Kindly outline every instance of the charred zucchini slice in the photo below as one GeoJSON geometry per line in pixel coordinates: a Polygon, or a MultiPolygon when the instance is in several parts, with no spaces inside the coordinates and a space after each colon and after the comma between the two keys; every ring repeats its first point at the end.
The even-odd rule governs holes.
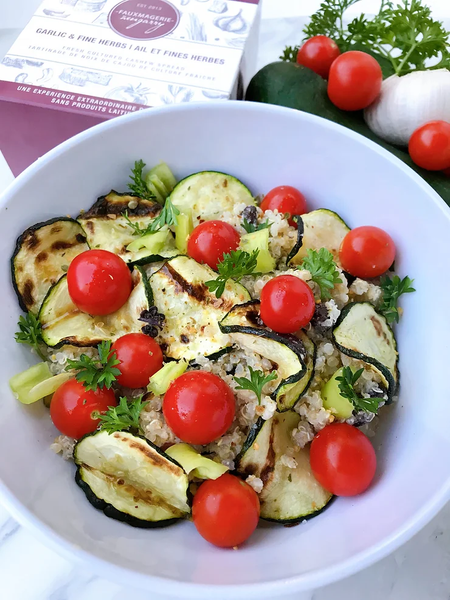
{"type": "Polygon", "coordinates": [[[23,232],[17,241],[15,250],[11,260],[11,264],[13,284],[18,297],[21,308],[26,311],[38,312],[43,300],[51,286],[55,284],[66,271],[73,258],[82,252],[89,249],[84,230],[78,222],[70,218],[60,217],[34,225],[23,232]]]}
{"type": "Polygon", "coordinates": [[[399,375],[397,366],[398,356],[395,337],[385,318],[368,302],[348,304],[343,310],[333,330],[333,338],[338,349],[344,354],[350,357],[367,363],[368,367],[379,374],[387,390],[390,401],[397,391],[399,375]]]}
{"type": "Polygon", "coordinates": [[[133,289],[126,303],[117,312],[103,316],[92,316],[79,310],[69,296],[66,276],[62,277],[49,291],[42,305],[39,316],[42,327],[42,333],[43,341],[49,346],[54,347],[69,344],[76,346],[95,346],[103,340],[114,340],[128,333],[136,333],[141,331],[143,323],[138,320],[143,310],[149,310],[149,301],[146,288],[146,277],[139,268],[135,268],[132,274],[133,284],[133,289]]]}
{"type": "Polygon", "coordinates": [[[118,432],[109,434],[103,430],[82,438],[75,447],[74,458],[77,465],[76,481],[83,490],[93,506],[103,511],[106,516],[125,522],[133,526],[146,528],[168,525],[190,513],[190,509],[187,496],[188,477],[179,464],[158,448],[145,439],[126,432],[118,432]]]}
{"type": "Polygon", "coordinates": [[[137,224],[144,230],[159,213],[162,206],[152,200],[144,200],[128,194],[119,194],[112,190],[109,194],[98,199],[91,209],[79,215],[78,221],[84,229],[91,248],[98,248],[110,251],[121,256],[126,263],[146,262],[152,262],[178,254],[172,233],[167,230],[163,236],[159,233],[139,238],[133,231],[124,215],[126,212],[130,221],[137,224]]]}
{"type": "Polygon", "coordinates": [[[261,518],[286,524],[293,524],[317,515],[328,505],[332,497],[315,479],[310,467],[309,448],[293,449],[292,432],[300,423],[300,416],[292,410],[281,414],[277,413],[268,421],[259,420],[254,430],[249,433],[250,439],[239,459],[238,472],[244,475],[254,475],[262,479],[264,486],[259,496],[261,507],[261,518]],[[291,468],[286,466],[281,458],[288,453],[295,461],[297,467],[291,468]]]}
{"type": "Polygon", "coordinates": [[[250,297],[246,289],[241,285],[230,280],[227,284],[224,294],[219,298],[209,291],[204,282],[217,278],[217,274],[207,266],[198,264],[195,260],[181,255],[166,262],[161,269],[154,273],[150,278],[154,304],[159,312],[165,315],[165,323],[158,339],[165,345],[165,353],[168,357],[190,361],[199,355],[208,356],[218,352],[231,345],[230,338],[220,330],[218,323],[234,305],[247,301],[250,297]]]}
{"type": "Polygon", "coordinates": [[[211,171],[204,171],[189,176],[178,183],[175,187],[170,197],[173,204],[183,213],[191,211],[194,227],[204,221],[222,218],[224,212],[232,211],[235,205],[243,203],[250,205],[256,203],[251,193],[245,185],[235,177],[223,173],[211,171]]]}
{"type": "MultiPolygon", "coordinates": [[[[300,264],[307,253],[308,249],[318,250],[321,248],[327,248],[332,254],[335,260],[339,265],[339,250],[344,238],[350,229],[337,213],[326,209],[319,209],[302,215],[297,218],[299,225],[299,231],[302,231],[301,244],[297,253],[292,258],[290,254],[287,262],[291,261],[294,264],[300,264]],[[300,222],[302,222],[303,229],[301,229],[300,222]]],[[[295,247],[298,247],[298,241],[295,247]]]]}
{"type": "Polygon", "coordinates": [[[260,305],[258,301],[252,301],[233,308],[220,323],[221,331],[229,335],[232,341],[242,348],[259,354],[272,362],[280,377],[280,383],[272,395],[273,399],[277,401],[277,407],[280,412],[291,409],[306,392],[314,375],[314,367],[316,350],[315,345],[303,331],[298,337],[279,334],[265,327],[259,317],[259,309],[260,305]]]}

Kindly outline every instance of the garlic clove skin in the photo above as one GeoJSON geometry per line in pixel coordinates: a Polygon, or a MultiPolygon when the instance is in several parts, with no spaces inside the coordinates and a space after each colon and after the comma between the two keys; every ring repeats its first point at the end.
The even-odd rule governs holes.
{"type": "Polygon", "coordinates": [[[426,71],[416,71],[401,77],[394,75],[385,80],[382,85],[381,93],[378,99],[364,111],[364,119],[371,130],[377,135],[386,141],[395,145],[407,146],[412,133],[419,127],[432,120],[442,120],[450,122],[450,71],[446,69],[439,69],[426,71]]]}

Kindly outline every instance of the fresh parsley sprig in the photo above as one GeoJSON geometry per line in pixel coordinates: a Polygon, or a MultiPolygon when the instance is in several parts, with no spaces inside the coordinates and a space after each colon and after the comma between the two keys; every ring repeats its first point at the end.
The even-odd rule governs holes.
{"type": "Polygon", "coordinates": [[[181,212],[174,206],[169,197],[168,197],[165,202],[164,206],[158,216],[153,219],[146,227],[142,227],[142,223],[131,221],[127,210],[122,214],[126,220],[128,225],[133,231],[133,235],[139,236],[143,236],[159,232],[164,226],[173,227],[177,225],[178,221],[177,217],[181,212]]]}
{"type": "Polygon", "coordinates": [[[251,233],[265,229],[269,228],[270,227],[270,223],[266,220],[267,221],[260,222],[255,225],[254,223],[248,221],[244,218],[242,225],[242,226],[245,230],[247,233],[251,233]]]}
{"type": "Polygon", "coordinates": [[[261,404],[261,400],[263,388],[266,384],[277,379],[278,376],[276,371],[273,371],[266,376],[262,371],[258,370],[254,370],[249,366],[250,378],[238,377],[234,377],[234,379],[238,385],[237,390],[249,390],[255,393],[258,400],[258,404],[261,404]]]}
{"type": "Polygon", "coordinates": [[[120,363],[115,352],[111,353],[111,341],[103,341],[97,346],[99,355],[99,359],[93,359],[85,354],[81,354],[78,360],[67,359],[66,371],[77,370],[76,379],[83,384],[87,391],[105,387],[110,390],[112,384],[122,372],[115,366],[120,363]]]}
{"type": "Polygon", "coordinates": [[[125,397],[121,397],[119,401],[119,405],[114,407],[109,407],[106,413],[99,415],[100,423],[100,429],[105,431],[110,434],[115,432],[127,430],[141,431],[139,419],[141,413],[148,401],[143,401],[143,397],[140,396],[130,401],[125,397]]]}
{"type": "Polygon", "coordinates": [[[396,275],[392,279],[387,276],[383,277],[380,282],[380,286],[383,292],[382,302],[379,308],[379,312],[384,315],[388,323],[399,322],[400,315],[398,305],[398,300],[401,295],[407,293],[411,293],[417,291],[411,286],[415,281],[406,276],[402,279],[396,275]]]}
{"type": "Polygon", "coordinates": [[[260,275],[255,272],[257,265],[257,259],[259,254],[259,250],[255,250],[251,254],[245,251],[238,250],[223,255],[222,261],[218,263],[217,268],[219,274],[216,279],[205,282],[210,292],[214,292],[217,298],[221,297],[225,290],[226,284],[229,279],[240,281],[245,275],[260,275]]]}
{"type": "Polygon", "coordinates": [[[41,344],[43,344],[41,324],[36,316],[32,312],[28,312],[25,316],[21,315],[18,322],[19,331],[15,333],[15,338],[16,342],[28,345],[33,348],[42,360],[47,360],[41,350],[41,344]]]}
{"type": "Polygon", "coordinates": [[[358,395],[355,390],[354,387],[364,371],[362,368],[354,372],[348,366],[343,368],[342,375],[336,378],[339,384],[340,395],[350,401],[354,405],[355,409],[367,412],[376,413],[382,400],[378,398],[363,398],[358,395]]]}
{"type": "Polygon", "coordinates": [[[331,298],[331,291],[337,283],[342,283],[342,279],[334,261],[333,256],[329,250],[325,248],[321,248],[317,250],[308,249],[307,255],[303,260],[299,268],[309,270],[313,281],[319,286],[320,292],[321,300],[327,300],[331,298]]]}
{"type": "Polygon", "coordinates": [[[130,176],[132,182],[128,186],[131,193],[143,199],[154,199],[155,197],[149,190],[146,184],[145,180],[143,176],[143,170],[146,165],[142,160],[135,161],[134,167],[130,176]]]}

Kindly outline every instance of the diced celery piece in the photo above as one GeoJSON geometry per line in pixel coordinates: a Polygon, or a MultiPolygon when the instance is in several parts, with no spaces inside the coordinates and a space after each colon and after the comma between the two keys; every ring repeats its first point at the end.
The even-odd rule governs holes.
{"type": "Polygon", "coordinates": [[[166,163],[162,162],[150,169],[149,176],[157,176],[164,185],[169,195],[176,185],[177,181],[171,170],[166,163]]]}
{"type": "Polygon", "coordinates": [[[34,395],[29,394],[33,388],[42,382],[51,378],[52,376],[48,364],[45,362],[41,362],[13,376],[9,381],[10,387],[16,398],[23,404],[30,404],[38,400],[40,400],[34,395]]]}
{"type": "Polygon", "coordinates": [[[184,254],[187,254],[187,249],[188,239],[193,230],[192,216],[191,213],[184,212],[177,215],[177,224],[175,227],[175,241],[177,249],[184,254]]]}
{"type": "Polygon", "coordinates": [[[351,417],[354,407],[352,403],[341,395],[337,378],[343,376],[343,368],[339,368],[323,387],[321,393],[324,408],[331,411],[338,419],[347,419],[351,417]]]}
{"type": "Polygon", "coordinates": [[[196,450],[186,443],[180,443],[172,446],[166,450],[167,454],[181,465],[186,473],[201,479],[216,479],[228,471],[227,467],[201,455],[196,450]]]}
{"type": "Polygon", "coordinates": [[[186,371],[188,365],[187,361],[182,359],[179,361],[172,361],[167,363],[149,379],[150,380],[147,390],[156,395],[161,395],[165,394],[171,383],[186,371]]]}
{"type": "Polygon", "coordinates": [[[165,246],[169,242],[170,238],[170,233],[167,228],[166,228],[155,233],[148,234],[138,238],[129,244],[127,245],[126,249],[130,252],[137,252],[144,248],[157,255],[165,246]]]}
{"type": "Polygon", "coordinates": [[[251,233],[246,234],[241,237],[240,248],[249,253],[259,249],[256,271],[262,273],[267,273],[273,271],[276,263],[269,250],[269,229],[265,228],[251,233]]]}

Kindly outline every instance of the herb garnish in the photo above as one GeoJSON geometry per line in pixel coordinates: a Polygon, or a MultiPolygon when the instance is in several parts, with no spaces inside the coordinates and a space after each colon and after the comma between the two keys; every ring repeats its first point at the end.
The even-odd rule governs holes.
{"type": "Polygon", "coordinates": [[[139,431],[141,430],[139,419],[141,413],[147,403],[141,395],[129,402],[126,397],[121,397],[119,401],[119,405],[114,407],[109,407],[106,413],[99,415],[100,423],[100,429],[105,431],[109,434],[120,431],[128,430],[139,431]]]}
{"type": "Polygon", "coordinates": [[[245,230],[247,233],[251,233],[265,229],[270,227],[270,223],[267,220],[259,223],[255,225],[244,218],[242,225],[242,226],[245,230]]]}
{"type": "Polygon", "coordinates": [[[331,291],[337,283],[342,283],[342,279],[334,261],[333,256],[329,250],[325,248],[321,248],[317,250],[308,249],[307,255],[303,260],[299,268],[309,270],[313,281],[319,286],[320,292],[321,300],[327,300],[331,298],[331,291]]]}
{"type": "Polygon", "coordinates": [[[143,228],[140,223],[131,221],[128,215],[128,211],[124,211],[123,215],[126,220],[128,225],[133,229],[133,235],[139,236],[143,236],[155,233],[161,230],[165,226],[171,227],[178,224],[177,216],[180,212],[172,203],[169,197],[167,197],[164,206],[158,216],[153,219],[148,225],[147,227],[143,228]]]}
{"type": "Polygon", "coordinates": [[[380,404],[384,400],[377,398],[361,398],[355,391],[354,386],[365,370],[361,368],[354,373],[351,368],[347,366],[348,367],[343,367],[342,376],[337,377],[336,380],[339,384],[340,395],[350,401],[354,405],[355,409],[367,412],[376,413],[378,410],[380,404]]]}
{"type": "Polygon", "coordinates": [[[411,293],[416,291],[411,285],[415,282],[407,276],[401,280],[399,276],[395,275],[392,279],[387,276],[383,277],[380,282],[380,286],[383,292],[382,301],[378,311],[385,317],[388,323],[399,322],[399,317],[398,300],[401,295],[407,293],[411,293]]]}
{"type": "Polygon", "coordinates": [[[270,227],[270,223],[266,220],[260,223],[258,222],[258,218],[257,207],[253,205],[249,205],[244,209],[242,213],[243,221],[242,226],[248,234],[253,232],[268,228],[270,227]]]}
{"type": "Polygon", "coordinates": [[[275,380],[278,376],[276,371],[273,371],[266,376],[262,371],[258,370],[254,370],[249,366],[250,378],[238,377],[234,377],[234,379],[240,386],[235,389],[240,390],[249,390],[255,393],[258,400],[258,404],[261,404],[261,400],[262,392],[264,386],[271,381],[275,380]]]}
{"type": "Polygon", "coordinates": [[[130,176],[132,182],[128,186],[131,193],[143,199],[154,199],[155,197],[149,190],[146,184],[145,180],[143,176],[143,170],[146,165],[142,160],[135,161],[134,167],[130,176]]]}
{"type": "Polygon", "coordinates": [[[261,274],[255,272],[259,250],[255,250],[250,255],[247,251],[238,250],[223,255],[222,261],[218,263],[217,268],[219,275],[216,279],[205,282],[210,292],[214,292],[217,298],[221,297],[225,290],[227,281],[231,278],[236,281],[240,281],[245,275],[252,275],[256,276],[261,274]]]}
{"type": "Polygon", "coordinates": [[[94,359],[82,353],[78,360],[67,359],[66,371],[77,370],[76,379],[83,384],[87,391],[105,387],[110,390],[112,384],[122,372],[115,366],[120,363],[115,352],[111,353],[111,341],[103,341],[97,346],[99,355],[99,359],[94,359]]]}
{"type": "Polygon", "coordinates": [[[46,360],[46,359],[39,346],[43,343],[42,334],[42,329],[41,324],[36,316],[32,312],[28,312],[25,316],[21,315],[18,322],[19,331],[15,333],[15,339],[17,343],[22,343],[31,346],[42,360],[46,360]]]}
{"type": "Polygon", "coordinates": [[[142,332],[147,335],[154,338],[158,336],[158,328],[160,329],[164,326],[165,316],[158,312],[157,306],[152,306],[148,309],[142,311],[138,320],[147,324],[142,327],[142,332]]]}

